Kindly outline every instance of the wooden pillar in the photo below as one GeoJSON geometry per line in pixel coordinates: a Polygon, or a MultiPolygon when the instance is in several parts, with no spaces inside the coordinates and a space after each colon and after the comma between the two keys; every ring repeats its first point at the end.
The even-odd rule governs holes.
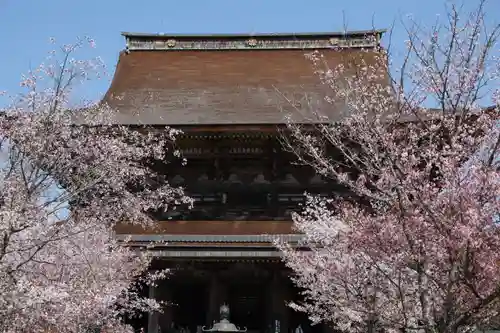
{"type": "MultiPolygon", "coordinates": [[[[147,332],[150,333],[157,333],[158,331],[158,313],[156,312],[149,312],[148,315],[148,325],[147,332]]],[[[156,285],[150,285],[149,288],[149,298],[151,299],[155,299],[156,297],[157,289],[156,285]]]]}
{"type": "Polygon", "coordinates": [[[288,303],[290,299],[290,295],[289,284],[282,281],[280,282],[282,292],[281,295],[281,307],[283,315],[283,322],[281,328],[281,333],[289,333],[291,328],[290,325],[289,320],[290,320],[289,316],[290,310],[287,304],[288,303]]]}
{"type": "Polygon", "coordinates": [[[275,315],[274,314],[274,275],[271,280],[266,287],[267,291],[266,296],[265,294],[266,313],[265,311],[266,319],[265,327],[264,329],[266,333],[272,333],[273,331],[272,329],[275,315]]]}
{"type": "Polygon", "coordinates": [[[272,325],[273,333],[289,333],[289,326],[288,309],[286,303],[288,296],[287,284],[283,283],[283,281],[280,281],[280,276],[279,272],[274,272],[272,284],[272,316],[273,320],[272,325]]]}
{"type": "Polygon", "coordinates": [[[209,292],[209,298],[208,296],[209,301],[206,321],[206,325],[209,325],[210,328],[213,322],[218,320],[219,306],[219,285],[218,276],[214,273],[210,275],[209,292]]]}
{"type": "Polygon", "coordinates": [[[162,301],[166,303],[163,307],[163,313],[159,314],[159,326],[162,332],[166,332],[171,326],[173,321],[173,314],[172,301],[173,303],[172,294],[172,288],[173,288],[172,284],[167,281],[162,281],[159,288],[157,297],[162,301]]]}

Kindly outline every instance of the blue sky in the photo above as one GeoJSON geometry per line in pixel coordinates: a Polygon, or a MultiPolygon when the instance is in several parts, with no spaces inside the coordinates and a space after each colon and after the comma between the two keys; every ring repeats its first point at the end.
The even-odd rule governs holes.
{"type": "MultiPolygon", "coordinates": [[[[120,50],[124,49],[124,40],[119,32],[215,33],[318,32],[342,30],[344,15],[350,30],[370,29],[374,21],[376,28],[389,28],[395,19],[398,23],[401,17],[410,14],[424,24],[434,23],[437,14],[444,14],[445,2],[441,0],[301,0],[181,0],[143,0],[139,1],[115,0],[87,0],[83,1],[53,0],[0,0],[0,15],[2,50],[0,65],[0,91],[5,90],[14,93],[19,91],[20,75],[40,63],[53,46],[49,44],[49,38],[54,37],[58,43],[71,43],[79,36],[89,36],[96,40],[97,49],[80,53],[79,58],[99,56],[104,60],[110,73],[106,79],[92,82],[86,86],[85,96],[96,100],[106,91],[120,50]]],[[[487,6],[490,22],[500,17],[500,0],[490,0],[487,6]]],[[[397,23],[394,33],[394,39],[401,47],[405,37],[401,25],[397,23]]],[[[458,3],[469,9],[477,4],[477,0],[463,0],[458,3]]]]}

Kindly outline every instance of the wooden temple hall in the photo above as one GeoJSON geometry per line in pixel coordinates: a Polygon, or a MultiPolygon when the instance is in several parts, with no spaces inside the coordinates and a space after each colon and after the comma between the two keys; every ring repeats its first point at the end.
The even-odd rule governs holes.
{"type": "Polygon", "coordinates": [[[146,291],[152,297],[171,302],[162,313],[148,315],[134,323],[137,329],[142,327],[148,332],[171,332],[198,333],[210,328],[221,319],[220,307],[225,304],[221,315],[234,324],[253,333],[321,333],[329,331],[327,325],[310,325],[306,316],[293,311],[286,303],[301,298],[288,277],[292,274],[286,269],[272,243],[275,237],[294,243],[301,237],[292,230],[291,213],[300,208],[304,192],[328,194],[339,190],[337,185],[314,174],[312,170],[294,163],[293,155],[283,150],[280,140],[286,117],[304,123],[319,121],[311,112],[311,108],[326,117],[338,119],[347,109],[341,105],[332,106],[323,99],[328,90],[320,81],[305,53],[319,50],[331,66],[354,59],[375,60],[380,51],[379,41],[383,31],[361,31],[345,33],[240,35],[179,35],[124,33],[126,48],[120,54],[113,80],[103,100],[119,110],[115,122],[132,126],[140,124],[159,129],[167,125],[181,129],[183,133],[176,143],[188,161],[186,165],[167,163],[154,166],[163,170],[172,184],[182,186],[195,201],[193,210],[175,210],[166,215],[157,214],[159,228],[153,231],[122,225],[117,230],[119,237],[132,239],[132,245],[140,246],[152,241],[165,241],[165,245],[154,249],[156,258],[151,268],[170,267],[173,273],[169,278],[146,291]]]}

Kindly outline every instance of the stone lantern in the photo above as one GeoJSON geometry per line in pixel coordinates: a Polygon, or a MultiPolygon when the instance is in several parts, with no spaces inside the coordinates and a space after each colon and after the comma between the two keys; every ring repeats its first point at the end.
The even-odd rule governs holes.
{"type": "Polygon", "coordinates": [[[247,328],[246,327],[242,330],[241,330],[232,323],[229,320],[230,311],[228,305],[223,304],[220,308],[220,318],[221,318],[219,322],[214,324],[212,328],[208,329],[202,328],[203,333],[204,332],[238,332],[242,333],[243,332],[247,332],[247,328]]]}

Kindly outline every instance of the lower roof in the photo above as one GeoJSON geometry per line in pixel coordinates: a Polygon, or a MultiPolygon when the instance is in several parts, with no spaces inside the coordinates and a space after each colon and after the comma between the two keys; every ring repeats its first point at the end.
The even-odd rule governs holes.
{"type": "Polygon", "coordinates": [[[163,249],[159,250],[153,250],[149,252],[156,258],[181,259],[199,259],[203,260],[214,259],[221,259],[228,260],[232,259],[236,260],[245,259],[255,260],[262,259],[278,259],[282,257],[282,253],[276,249],[277,250],[231,250],[223,249],[201,250],[180,250],[163,249]]]}
{"type": "Polygon", "coordinates": [[[175,234],[177,235],[167,234],[119,234],[116,239],[123,241],[125,240],[136,243],[143,242],[170,242],[175,243],[179,242],[186,243],[271,243],[276,240],[287,242],[297,242],[301,240],[303,236],[298,234],[263,234],[245,235],[243,234],[239,235],[235,234],[231,235],[193,235],[187,234],[183,235],[175,234]]]}
{"type": "Polygon", "coordinates": [[[121,241],[127,241],[127,245],[133,248],[140,248],[153,242],[162,242],[149,251],[155,258],[184,259],[192,258],[205,259],[238,259],[245,258],[254,260],[261,258],[280,258],[283,254],[274,246],[273,241],[276,240],[289,243],[293,246],[297,246],[303,236],[296,234],[264,235],[167,235],[127,235],[121,234],[116,237],[121,241]]]}
{"type": "Polygon", "coordinates": [[[260,235],[286,235],[294,233],[292,221],[193,221],[177,221],[167,220],[157,222],[154,228],[146,229],[140,225],[134,224],[120,224],[115,227],[116,235],[134,235],[148,237],[152,237],[156,235],[172,237],[188,237],[198,237],[201,235],[208,237],[235,236],[240,236],[244,235],[253,237],[260,235]]]}

